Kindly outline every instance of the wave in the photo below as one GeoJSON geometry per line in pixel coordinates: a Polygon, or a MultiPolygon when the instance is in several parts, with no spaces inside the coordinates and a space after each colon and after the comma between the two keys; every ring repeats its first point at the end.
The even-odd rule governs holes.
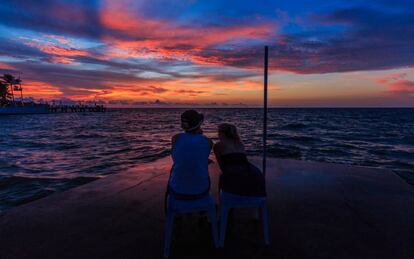
{"type": "Polygon", "coordinates": [[[302,154],[299,148],[294,146],[286,146],[275,144],[273,145],[268,146],[267,150],[270,156],[274,157],[283,158],[287,158],[300,159],[302,155],[302,154]]]}
{"type": "Polygon", "coordinates": [[[96,133],[92,133],[90,134],[82,134],[76,135],[76,138],[79,139],[92,139],[103,138],[106,136],[101,134],[96,133]]]}
{"type": "MultiPolygon", "coordinates": [[[[77,149],[82,148],[82,145],[79,143],[54,143],[53,145],[55,149],[59,151],[63,151],[73,149],[77,149]]],[[[49,146],[50,148],[50,145],[49,146]]]]}
{"type": "Polygon", "coordinates": [[[145,155],[138,156],[137,159],[142,160],[144,160],[148,162],[157,160],[158,159],[168,156],[171,153],[169,149],[168,149],[158,152],[154,153],[150,153],[145,155]]]}
{"type": "Polygon", "coordinates": [[[404,136],[401,138],[401,142],[408,145],[414,145],[414,135],[410,136],[404,136]]]}
{"type": "Polygon", "coordinates": [[[289,123],[289,124],[282,126],[281,129],[288,130],[297,130],[302,129],[308,127],[308,125],[303,123],[289,123]]]}
{"type": "Polygon", "coordinates": [[[314,148],[313,151],[314,152],[324,153],[326,157],[327,156],[349,156],[350,154],[348,149],[341,148],[333,146],[329,147],[326,147],[314,148]]]}
{"type": "Polygon", "coordinates": [[[401,168],[406,170],[410,170],[413,174],[414,170],[414,163],[401,160],[396,160],[392,162],[392,165],[397,166],[401,168]]]}
{"type": "Polygon", "coordinates": [[[321,139],[317,137],[309,136],[301,136],[296,135],[292,136],[290,136],[289,135],[288,140],[298,141],[301,142],[308,142],[321,141],[321,139]]]}

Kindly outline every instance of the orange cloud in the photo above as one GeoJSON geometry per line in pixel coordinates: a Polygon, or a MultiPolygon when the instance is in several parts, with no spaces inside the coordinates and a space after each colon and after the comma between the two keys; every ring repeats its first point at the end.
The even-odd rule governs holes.
{"type": "Polygon", "coordinates": [[[37,81],[26,81],[26,79],[23,83],[23,94],[26,96],[31,96],[35,98],[47,98],[45,99],[53,98],[57,98],[61,96],[63,94],[61,90],[57,87],[45,82],[37,81]]]}
{"type": "Polygon", "coordinates": [[[35,43],[28,43],[26,44],[38,48],[42,51],[49,54],[61,56],[91,56],[89,52],[82,50],[71,48],[65,48],[57,46],[51,45],[43,45],[35,43]]]}
{"type": "Polygon", "coordinates": [[[262,40],[268,38],[276,32],[275,24],[236,25],[224,26],[194,27],[179,25],[169,21],[144,17],[129,9],[128,1],[104,1],[100,14],[101,23],[108,29],[117,33],[121,37],[110,36],[106,35],[102,39],[112,47],[108,51],[107,55],[115,57],[129,57],[127,56],[154,58],[167,58],[191,60],[196,63],[205,64],[221,64],[220,57],[201,57],[196,53],[210,46],[235,40],[262,40]]]}

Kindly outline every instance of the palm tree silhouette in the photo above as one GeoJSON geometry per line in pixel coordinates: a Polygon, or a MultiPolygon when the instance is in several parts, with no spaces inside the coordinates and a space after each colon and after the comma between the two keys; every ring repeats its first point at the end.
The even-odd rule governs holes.
{"type": "Polygon", "coordinates": [[[11,94],[8,87],[8,84],[4,82],[0,81],[0,106],[3,106],[7,104],[8,102],[8,100],[11,96],[11,94]]]}
{"type": "Polygon", "coordinates": [[[23,97],[22,88],[21,83],[22,85],[22,79],[21,81],[20,76],[19,74],[19,78],[15,78],[13,75],[9,74],[4,74],[2,78],[3,79],[3,83],[8,84],[6,85],[10,86],[11,93],[11,97],[14,103],[15,99],[14,98],[14,91],[20,91],[20,98],[22,105],[23,103],[23,97]]]}
{"type": "Polygon", "coordinates": [[[23,96],[22,81],[19,75],[19,78],[15,79],[14,84],[14,89],[12,90],[16,91],[20,91],[20,101],[23,106],[23,96]]]}
{"type": "Polygon", "coordinates": [[[10,86],[11,91],[11,95],[13,103],[14,103],[14,90],[15,80],[16,80],[14,76],[10,74],[4,74],[2,78],[3,78],[4,83],[5,83],[10,86]]]}

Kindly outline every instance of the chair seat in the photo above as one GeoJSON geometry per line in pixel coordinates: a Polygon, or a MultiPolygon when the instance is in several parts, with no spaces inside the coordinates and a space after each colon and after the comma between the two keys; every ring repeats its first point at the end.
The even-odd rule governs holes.
{"type": "Polygon", "coordinates": [[[226,206],[237,207],[246,207],[244,206],[250,207],[250,206],[254,207],[259,205],[265,202],[266,201],[266,197],[261,197],[243,196],[230,193],[221,191],[221,194],[220,199],[220,203],[226,206]]]}
{"type": "Polygon", "coordinates": [[[266,197],[260,197],[242,196],[229,193],[221,191],[220,196],[220,236],[219,241],[220,247],[224,247],[225,236],[226,232],[228,213],[229,209],[234,208],[256,208],[260,210],[262,218],[264,239],[266,245],[270,243],[269,238],[268,215],[268,210],[266,202],[266,197]]]}

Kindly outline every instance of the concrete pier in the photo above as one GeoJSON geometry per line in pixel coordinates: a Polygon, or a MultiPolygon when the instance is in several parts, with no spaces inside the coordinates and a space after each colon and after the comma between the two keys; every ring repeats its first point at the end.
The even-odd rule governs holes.
{"type": "MultiPolygon", "coordinates": [[[[186,216],[176,222],[171,252],[173,258],[388,258],[414,258],[414,188],[391,171],[351,166],[289,160],[268,159],[267,184],[270,214],[271,247],[264,247],[260,223],[252,219],[250,211],[235,211],[229,223],[225,248],[220,250],[213,249],[208,223],[198,216],[186,216]]],[[[109,176],[105,178],[7,211],[0,215],[0,258],[162,258],[162,249],[164,221],[163,200],[171,159],[165,158],[124,173],[109,176]]],[[[212,190],[217,194],[217,178],[219,171],[216,163],[210,165],[210,173],[213,180],[212,190]]]]}

